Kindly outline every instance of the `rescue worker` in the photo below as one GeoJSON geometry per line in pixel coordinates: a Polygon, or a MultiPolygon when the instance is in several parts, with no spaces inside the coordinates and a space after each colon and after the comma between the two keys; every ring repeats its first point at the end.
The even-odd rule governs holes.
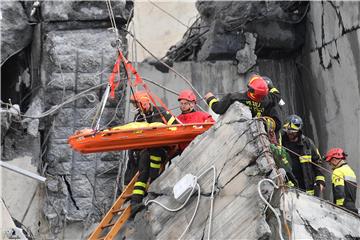
{"type": "Polygon", "coordinates": [[[298,187],[303,190],[309,195],[321,197],[325,186],[325,179],[324,175],[319,167],[315,166],[312,162],[316,163],[317,165],[321,165],[321,156],[318,150],[312,140],[302,134],[303,122],[299,116],[295,115],[290,115],[285,121],[283,127],[283,133],[280,138],[280,146],[286,147],[290,156],[290,164],[292,168],[292,172],[296,179],[298,184],[298,187]]]}
{"type": "MultiPolygon", "coordinates": [[[[189,89],[185,89],[180,92],[178,96],[178,100],[180,109],[182,113],[178,116],[176,117],[183,123],[198,123],[211,122],[215,122],[211,115],[205,112],[195,110],[196,102],[197,101],[196,96],[193,91],[189,89]]],[[[179,144],[179,148],[181,152],[183,151],[188,144],[179,144]]]]}
{"type": "MultiPolygon", "coordinates": [[[[153,148],[149,149],[139,150],[135,157],[129,158],[128,165],[128,169],[132,169],[129,165],[134,164],[138,166],[139,175],[134,187],[131,199],[132,211],[133,214],[140,210],[143,206],[142,201],[146,193],[148,181],[152,181],[159,177],[161,165],[166,160],[167,156],[166,148],[153,148]],[[136,156],[138,161],[134,161],[136,156]]],[[[164,118],[167,122],[167,125],[178,123],[175,118],[162,107],[155,107],[151,104],[149,95],[144,91],[138,91],[131,96],[130,101],[138,108],[138,112],[135,116],[135,121],[140,122],[154,123],[155,122],[164,122],[164,118]]],[[[126,176],[124,177],[129,181],[124,184],[128,184],[132,177],[126,176]]],[[[136,172],[128,170],[128,174],[135,174],[136,172]]],[[[135,155],[130,152],[129,154],[135,155]]]]}
{"type": "Polygon", "coordinates": [[[347,155],[342,148],[332,148],[327,152],[325,159],[331,166],[333,170],[332,177],[334,203],[339,206],[343,207],[358,214],[358,211],[355,205],[356,201],[357,182],[355,173],[347,163],[346,160],[347,155]]]}
{"type": "Polygon", "coordinates": [[[266,82],[268,86],[270,94],[269,93],[269,97],[271,97],[274,102],[277,102],[280,107],[284,106],[285,104],[284,100],[283,100],[279,91],[274,85],[272,81],[269,77],[263,76],[262,77],[266,82]]]}
{"type": "Polygon", "coordinates": [[[230,106],[230,105],[236,101],[240,102],[244,104],[249,107],[253,117],[258,117],[267,116],[267,121],[271,121],[274,125],[277,133],[280,129],[281,123],[278,111],[278,103],[282,97],[279,98],[279,92],[271,89],[269,95],[269,90],[268,86],[266,82],[261,76],[257,75],[252,75],[249,81],[247,86],[248,88],[246,92],[229,93],[219,100],[210,92],[205,95],[205,98],[209,106],[215,113],[220,114],[224,114],[230,106]]]}

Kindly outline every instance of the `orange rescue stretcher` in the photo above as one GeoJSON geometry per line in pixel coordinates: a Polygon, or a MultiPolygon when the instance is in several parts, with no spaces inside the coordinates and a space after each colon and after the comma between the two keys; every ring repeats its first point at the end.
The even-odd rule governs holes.
{"type": "Polygon", "coordinates": [[[85,129],[77,131],[76,133],[68,138],[69,145],[75,150],[81,153],[91,153],[137,149],[142,149],[166,146],[171,146],[179,144],[190,143],[196,136],[201,134],[210,128],[215,123],[197,123],[195,124],[182,124],[146,127],[142,128],[137,128],[122,130],[124,129],[108,129],[101,131],[95,131],[91,129],[85,129]]]}

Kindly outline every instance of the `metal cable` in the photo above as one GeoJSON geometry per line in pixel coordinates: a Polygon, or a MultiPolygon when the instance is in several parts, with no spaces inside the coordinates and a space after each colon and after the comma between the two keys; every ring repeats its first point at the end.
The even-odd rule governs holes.
{"type": "MultiPolygon", "coordinates": [[[[157,57],[150,51],[137,39],[136,39],[134,35],[125,29],[123,28],[121,28],[125,31],[134,39],[135,39],[136,42],[147,52],[155,59],[162,64],[168,68],[185,81],[195,92],[200,98],[201,96],[199,92],[198,92],[188,79],[164,62],[157,57]]],[[[198,107],[203,111],[205,111],[200,106],[198,107]]],[[[205,100],[203,101],[207,104],[205,100]]]]}
{"type": "Polygon", "coordinates": [[[162,8],[150,0],[147,1],[149,2],[154,6],[169,16],[182,25],[189,29],[189,26],[182,22],[177,18],[171,14],[167,11],[162,8]]]}
{"type": "MultiPolygon", "coordinates": [[[[352,182],[347,180],[341,176],[334,174],[333,171],[329,171],[329,170],[323,167],[322,166],[311,161],[310,162],[310,163],[323,170],[330,174],[332,174],[342,179],[349,184],[359,189],[360,189],[360,187],[358,186],[352,182]]],[[[282,147],[286,150],[290,152],[299,157],[300,157],[302,156],[298,154],[290,149],[285,147],[282,145],[276,145],[282,147]]]]}

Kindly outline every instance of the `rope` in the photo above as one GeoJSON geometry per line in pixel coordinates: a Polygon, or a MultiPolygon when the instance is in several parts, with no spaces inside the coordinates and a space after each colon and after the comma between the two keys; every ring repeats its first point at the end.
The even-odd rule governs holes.
{"type": "Polygon", "coordinates": [[[145,206],[149,205],[151,203],[155,203],[159,205],[168,211],[172,212],[176,212],[182,209],[187,204],[195,189],[196,187],[198,190],[198,194],[196,206],[194,212],[190,221],[186,228],[183,232],[178,239],[179,240],[183,237],[191,225],[196,215],[197,210],[199,206],[201,194],[201,189],[198,180],[205,175],[208,171],[213,170],[213,179],[211,197],[210,196],[211,202],[209,216],[208,240],[210,239],[211,230],[211,226],[213,213],[213,206],[214,196],[216,181],[216,169],[214,165],[211,166],[211,167],[202,172],[199,176],[195,177],[196,179],[196,185],[194,185],[189,194],[187,198],[182,205],[174,209],[167,207],[163,204],[155,200],[151,200],[145,201],[145,206]]]}
{"type": "Polygon", "coordinates": [[[279,188],[279,186],[275,184],[272,180],[268,179],[263,179],[259,181],[257,190],[258,190],[259,195],[261,199],[271,210],[274,214],[277,220],[279,228],[278,230],[279,234],[281,240],[285,240],[284,239],[282,235],[282,227],[280,218],[279,214],[280,215],[271,205],[264,197],[261,192],[261,184],[266,181],[269,182],[277,189],[279,188]]]}
{"type": "Polygon", "coordinates": [[[84,96],[81,95],[83,95],[88,92],[89,92],[94,89],[98,88],[107,84],[109,83],[103,83],[96,86],[95,86],[83,91],[80,93],[71,97],[67,100],[60,104],[52,106],[52,108],[44,112],[38,116],[31,116],[20,114],[18,115],[25,118],[38,119],[45,117],[54,113],[58,110],[65,105],[70,103],[84,96]]]}
{"type": "MultiPolygon", "coordinates": [[[[121,28],[125,31],[136,41],[139,45],[155,59],[159,62],[165,66],[181,78],[190,86],[199,97],[201,97],[200,93],[198,92],[188,79],[164,62],[157,57],[150,51],[137,39],[135,37],[132,33],[127,30],[123,28],[121,28]]],[[[200,109],[205,112],[206,111],[199,106],[200,109]]],[[[207,104],[205,100],[203,101],[207,104]]]]}
{"type": "MultiPolygon", "coordinates": [[[[358,189],[360,189],[360,187],[355,184],[352,182],[347,180],[341,176],[334,174],[333,171],[331,171],[323,167],[322,166],[311,161],[310,162],[310,163],[323,170],[330,174],[336,175],[335,176],[340,178],[349,184],[357,188],[358,189]]],[[[300,157],[302,156],[298,154],[290,149],[280,145],[276,145],[282,147],[286,150],[290,152],[299,157],[300,157]]]]}
{"type": "Polygon", "coordinates": [[[192,223],[196,215],[199,205],[201,196],[201,191],[200,186],[197,182],[196,186],[198,191],[197,201],[194,212],[187,226],[183,232],[178,239],[178,240],[182,239],[185,234],[188,230],[192,223]]]}
{"type": "Polygon", "coordinates": [[[176,95],[180,94],[179,93],[166,87],[161,85],[161,84],[154,82],[156,81],[151,80],[148,78],[141,77],[143,78],[142,79],[155,85],[163,89],[176,95]]]}

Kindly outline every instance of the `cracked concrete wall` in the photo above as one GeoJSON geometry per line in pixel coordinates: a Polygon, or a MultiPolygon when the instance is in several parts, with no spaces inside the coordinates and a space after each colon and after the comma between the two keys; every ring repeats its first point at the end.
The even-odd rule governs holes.
{"type": "MultiPolygon", "coordinates": [[[[96,88],[83,97],[61,108],[56,115],[47,122],[48,138],[46,142],[47,150],[43,160],[46,165],[45,174],[48,180],[46,191],[46,203],[44,207],[44,213],[50,224],[52,232],[55,236],[63,235],[73,239],[79,239],[83,237],[84,232],[94,221],[98,221],[107,211],[112,203],[115,189],[118,170],[122,163],[123,156],[121,152],[116,152],[82,155],[71,150],[67,143],[67,138],[79,129],[91,127],[94,115],[105,88],[96,88]]],[[[114,38],[114,34],[105,28],[93,28],[91,22],[79,29],[59,29],[57,23],[49,22],[43,34],[45,40],[43,44],[42,78],[44,91],[43,99],[46,108],[59,104],[65,100],[85,90],[107,81],[116,58],[116,51],[109,42],[114,38]]],[[[109,101],[100,122],[102,127],[113,120],[112,124],[119,124],[123,122],[124,108],[123,104],[118,105],[118,101],[109,101]]],[[[124,93],[124,86],[120,86],[116,98],[121,100],[124,93]]],[[[121,32],[123,43],[126,43],[125,34],[121,32]]],[[[123,45],[124,50],[127,45],[123,45]]]]}
{"type": "MultiPolygon", "coordinates": [[[[348,162],[352,166],[358,177],[358,184],[360,184],[360,99],[360,3],[355,1],[346,1],[342,2],[334,1],[323,1],[319,2],[311,2],[310,10],[307,21],[307,35],[306,45],[303,51],[303,61],[304,65],[302,71],[304,87],[304,92],[309,93],[306,99],[306,105],[308,110],[307,114],[313,124],[313,132],[320,145],[320,149],[324,152],[332,147],[343,147],[349,155],[348,162]]],[[[360,191],[357,192],[358,208],[360,203],[360,191]]]]}
{"type": "MultiPolygon", "coordinates": [[[[111,41],[115,39],[115,34],[107,29],[111,26],[105,1],[72,1],[52,2],[44,1],[31,19],[36,33],[31,48],[32,62],[37,71],[31,78],[33,88],[28,110],[25,115],[36,117],[89,88],[94,88],[83,97],[61,107],[57,112],[38,119],[27,119],[19,123],[15,122],[7,132],[2,143],[2,160],[12,160],[26,167],[37,165],[33,171],[37,170],[47,178],[46,186],[39,189],[35,184],[25,183],[19,178],[14,180],[13,175],[3,174],[1,181],[4,186],[5,200],[11,203],[9,207],[18,220],[29,226],[37,239],[54,239],[62,237],[64,239],[81,239],[86,229],[95,221],[99,221],[111,206],[117,186],[121,188],[116,181],[119,166],[122,170],[123,154],[119,152],[83,155],[74,152],[67,146],[67,138],[78,129],[90,127],[98,105],[106,87],[96,87],[107,82],[117,55],[117,50],[111,46],[111,41]]],[[[123,122],[124,114],[124,85],[119,85],[116,100],[108,102],[100,123],[102,128],[109,123],[117,125],[123,122]]],[[[113,1],[112,5],[118,27],[123,27],[129,18],[132,2],[124,1],[113,1]]],[[[13,22],[14,33],[21,40],[28,41],[24,36],[16,32],[23,21],[13,22]]],[[[119,30],[123,50],[127,49],[125,33],[119,30]]],[[[25,14],[30,14],[32,2],[24,2],[25,14]]],[[[10,11],[7,2],[7,12],[3,16],[8,18],[16,9],[10,11]]],[[[2,45],[2,50],[13,50],[13,46],[2,45]]],[[[13,2],[20,6],[19,2],[13,2]]]]}

